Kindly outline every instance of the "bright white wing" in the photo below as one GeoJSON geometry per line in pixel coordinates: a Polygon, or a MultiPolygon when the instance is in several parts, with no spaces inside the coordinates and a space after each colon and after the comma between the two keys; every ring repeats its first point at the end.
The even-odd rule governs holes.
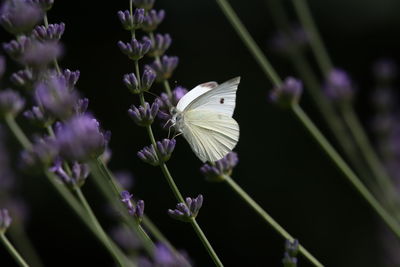
{"type": "Polygon", "coordinates": [[[232,117],[235,108],[236,96],[236,92],[240,81],[240,77],[236,77],[221,84],[215,88],[204,93],[200,95],[195,99],[187,105],[184,111],[189,111],[197,109],[208,110],[213,111],[217,113],[222,113],[232,117]]]}
{"type": "Polygon", "coordinates": [[[182,129],[181,128],[183,135],[190,145],[192,149],[202,162],[206,162],[207,161],[214,162],[221,159],[229,153],[237,144],[239,137],[239,125],[233,118],[225,114],[212,112],[207,110],[192,110],[184,113],[184,121],[182,129]]]}
{"type": "Polygon", "coordinates": [[[184,95],[179,101],[176,107],[179,111],[183,111],[187,106],[189,104],[195,99],[199,97],[201,95],[218,86],[219,85],[215,82],[209,82],[198,85],[194,88],[184,95]]]}

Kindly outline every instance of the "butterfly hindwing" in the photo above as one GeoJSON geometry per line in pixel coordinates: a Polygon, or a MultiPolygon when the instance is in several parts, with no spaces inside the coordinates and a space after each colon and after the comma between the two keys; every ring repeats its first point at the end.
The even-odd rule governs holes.
{"type": "Polygon", "coordinates": [[[213,162],[221,159],[229,153],[237,144],[239,136],[239,126],[233,118],[223,113],[217,113],[207,110],[198,109],[185,112],[184,121],[182,132],[184,136],[197,156],[204,162],[208,161],[213,162]]]}

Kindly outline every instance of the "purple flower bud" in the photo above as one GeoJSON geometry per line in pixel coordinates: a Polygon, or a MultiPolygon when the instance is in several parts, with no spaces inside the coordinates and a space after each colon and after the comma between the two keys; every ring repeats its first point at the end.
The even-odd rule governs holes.
{"type": "Polygon", "coordinates": [[[5,72],[6,68],[6,61],[4,57],[0,55],[0,80],[5,72]]]}
{"type": "Polygon", "coordinates": [[[84,114],[87,111],[89,103],[89,99],[87,98],[83,98],[78,100],[74,108],[75,114],[80,115],[84,114]]]}
{"type": "Polygon", "coordinates": [[[133,196],[133,195],[128,192],[129,191],[124,191],[122,192],[121,193],[121,200],[125,205],[127,209],[129,214],[135,217],[138,222],[139,222],[142,220],[144,213],[144,202],[143,200],[139,200],[136,204],[136,206],[133,206],[133,204],[131,200],[133,196]]]}
{"type": "Polygon", "coordinates": [[[100,129],[99,122],[93,117],[87,114],[83,115],[77,115],[66,121],[63,125],[56,129],[57,142],[60,148],[60,154],[65,158],[72,161],[84,161],[90,159],[94,159],[100,156],[104,152],[110,136],[108,132],[103,133],[100,129]]]}
{"type": "Polygon", "coordinates": [[[9,32],[15,35],[25,34],[30,32],[35,25],[43,18],[43,13],[41,9],[35,4],[29,1],[21,0],[15,0],[11,1],[4,1],[4,2],[0,9],[0,24],[9,32]]]}
{"type": "MultiPolygon", "coordinates": [[[[170,110],[171,108],[176,106],[179,101],[188,91],[184,88],[180,86],[179,86],[172,90],[171,96],[169,96],[165,93],[161,93],[159,98],[158,98],[160,106],[160,111],[159,109],[158,117],[164,121],[169,121],[167,120],[171,119],[170,110]]],[[[168,125],[165,125],[166,128],[168,128],[168,125]]]]}
{"type": "Polygon", "coordinates": [[[78,70],[74,71],[68,70],[70,69],[65,69],[61,75],[65,80],[68,87],[71,91],[74,88],[80,76],[80,71],[78,70]]]}
{"type": "Polygon", "coordinates": [[[140,28],[143,22],[144,18],[145,10],[141,8],[136,9],[131,17],[131,15],[129,10],[122,11],[118,11],[118,17],[124,29],[129,30],[135,30],[140,28]]]}
{"type": "MultiPolygon", "coordinates": [[[[161,158],[161,162],[165,162],[169,160],[174,149],[176,144],[176,140],[174,139],[164,139],[161,141],[157,141],[156,145],[159,155],[161,158]]],[[[138,157],[145,162],[154,166],[157,166],[161,163],[158,159],[157,153],[153,145],[152,145],[145,147],[137,153],[138,157]]]]}
{"type": "Polygon", "coordinates": [[[30,69],[23,69],[25,70],[20,70],[17,72],[12,74],[10,78],[11,82],[15,85],[19,87],[24,88],[28,90],[31,90],[33,87],[34,82],[35,84],[36,78],[33,73],[30,69]]]}
{"type": "Polygon", "coordinates": [[[28,110],[23,113],[24,117],[30,121],[33,124],[39,127],[44,128],[48,127],[49,126],[54,122],[54,118],[50,116],[49,115],[48,113],[44,112],[43,112],[41,108],[37,106],[33,106],[31,110],[28,110]]]}
{"type": "Polygon", "coordinates": [[[72,166],[70,174],[67,174],[62,165],[62,161],[60,160],[56,160],[55,164],[50,169],[50,171],[55,173],[60,180],[65,184],[71,187],[78,186],[78,187],[82,187],[90,173],[89,165],[85,164],[81,164],[75,161],[72,166]]]}
{"type": "Polygon", "coordinates": [[[151,9],[153,7],[155,0],[133,0],[133,2],[134,6],[138,8],[142,8],[146,10],[147,11],[151,9]]]}
{"type": "Polygon", "coordinates": [[[35,38],[41,41],[59,41],[65,30],[65,26],[64,22],[59,24],[52,24],[48,25],[48,27],[42,25],[38,26],[36,26],[32,33],[35,38]]]}
{"type": "Polygon", "coordinates": [[[295,78],[291,77],[287,77],[279,87],[276,87],[270,92],[269,99],[273,102],[285,108],[290,107],[293,105],[298,103],[300,99],[303,89],[302,82],[299,80],[295,78]]]}
{"type": "Polygon", "coordinates": [[[147,66],[145,66],[142,76],[141,83],[142,81],[141,87],[142,91],[148,91],[151,87],[156,77],[156,73],[153,70],[153,69],[147,66]]]}
{"type": "Polygon", "coordinates": [[[0,91],[0,116],[3,116],[10,115],[14,117],[22,110],[25,105],[25,100],[21,97],[19,93],[10,89],[5,89],[7,90],[0,91]]]}
{"type": "Polygon", "coordinates": [[[118,42],[118,45],[121,51],[131,59],[134,60],[138,60],[142,58],[146,53],[148,53],[151,47],[151,41],[149,38],[145,37],[141,40],[143,41],[138,41],[137,39],[133,38],[132,39],[129,43],[124,43],[121,41],[118,42]]]}
{"type": "Polygon", "coordinates": [[[207,163],[202,166],[200,170],[208,181],[216,182],[223,181],[224,181],[226,175],[230,176],[232,174],[233,168],[237,165],[238,161],[238,158],[237,153],[233,152],[228,153],[224,158],[220,160],[215,162],[215,165],[207,164],[207,163]]]}
{"type": "Polygon", "coordinates": [[[152,63],[151,67],[155,72],[157,76],[156,79],[159,83],[165,80],[170,78],[172,76],[173,72],[177,66],[179,61],[178,57],[171,57],[164,55],[159,62],[157,60],[152,63]]]}
{"type": "Polygon", "coordinates": [[[338,69],[333,69],[329,74],[325,82],[324,89],[325,93],[331,100],[336,101],[350,101],[354,94],[354,90],[350,78],[346,72],[342,70],[338,69]]]}
{"type": "Polygon", "coordinates": [[[9,214],[8,210],[3,208],[4,209],[0,209],[0,234],[4,234],[8,228],[11,224],[12,220],[11,216],[9,214]]]}
{"type": "Polygon", "coordinates": [[[54,3],[54,0],[29,0],[33,3],[35,3],[42,8],[43,11],[47,11],[51,9],[54,3]]]}
{"type": "Polygon", "coordinates": [[[176,205],[176,209],[174,210],[168,209],[168,213],[172,218],[186,222],[190,221],[191,218],[196,218],[201,207],[202,207],[203,201],[203,197],[201,194],[196,197],[197,198],[193,198],[187,197],[185,200],[186,203],[179,203],[176,205]]]}
{"type": "Polygon", "coordinates": [[[163,20],[165,17],[165,11],[163,10],[159,10],[158,12],[155,10],[151,10],[145,15],[144,20],[142,26],[142,30],[146,32],[152,32],[156,30],[158,26],[163,20]]]}
{"type": "Polygon", "coordinates": [[[146,126],[148,126],[152,124],[157,114],[159,109],[159,105],[158,101],[155,101],[151,106],[146,102],[142,105],[137,108],[133,105],[131,107],[128,111],[128,113],[137,125],[145,127],[146,126]]]}
{"type": "Polygon", "coordinates": [[[123,78],[123,82],[128,89],[134,94],[138,94],[141,93],[141,92],[138,81],[134,73],[128,73],[130,74],[125,74],[123,78]]]}
{"type": "Polygon", "coordinates": [[[50,76],[50,78],[37,84],[35,88],[35,99],[39,106],[43,107],[44,110],[50,114],[50,115],[60,119],[66,119],[72,116],[75,112],[79,97],[77,92],[69,89],[65,79],[59,76],[50,76]]]}
{"type": "Polygon", "coordinates": [[[158,57],[162,56],[165,52],[170,46],[172,42],[172,40],[169,34],[163,34],[165,35],[160,34],[156,34],[154,38],[154,41],[151,48],[149,53],[147,54],[150,56],[154,57],[158,57]]]}
{"type": "Polygon", "coordinates": [[[286,240],[285,245],[285,252],[282,261],[284,267],[296,267],[297,265],[297,260],[296,256],[297,256],[299,247],[299,243],[298,240],[295,239],[292,243],[288,240],[286,240]]]}
{"type": "Polygon", "coordinates": [[[24,52],[18,60],[22,63],[31,66],[35,68],[42,68],[47,66],[47,65],[60,57],[63,51],[62,46],[58,42],[54,41],[48,41],[44,42],[36,41],[32,41],[29,46],[27,46],[24,52]]]}
{"type": "Polygon", "coordinates": [[[391,81],[397,76],[398,72],[398,67],[396,63],[393,59],[388,58],[384,58],[379,60],[373,65],[373,72],[376,78],[377,79],[383,82],[387,82],[391,81]]]}
{"type": "Polygon", "coordinates": [[[30,150],[25,150],[21,153],[21,157],[23,168],[30,168],[47,166],[52,163],[55,158],[58,154],[59,150],[58,144],[57,144],[55,139],[51,137],[47,137],[43,138],[36,139],[30,150]]]}
{"type": "Polygon", "coordinates": [[[19,61],[20,58],[25,51],[27,47],[31,44],[31,40],[30,38],[25,36],[22,36],[17,39],[18,40],[13,40],[7,43],[4,43],[3,46],[4,51],[12,58],[15,60],[19,61]]]}

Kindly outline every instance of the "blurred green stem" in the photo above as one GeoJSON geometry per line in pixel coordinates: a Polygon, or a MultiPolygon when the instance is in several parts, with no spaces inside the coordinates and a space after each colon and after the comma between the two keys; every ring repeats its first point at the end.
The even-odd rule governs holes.
{"type": "Polygon", "coordinates": [[[339,169],[353,186],[374,210],[382,219],[397,237],[400,239],[400,226],[397,222],[381,205],[370,192],[363,184],[355,173],[351,169],[336,151],[328,141],[310,119],[307,115],[298,104],[294,104],[291,109],[295,116],[300,121],[310,134],[317,142],[320,146],[336,165],[339,169]]]}
{"type": "MultiPolygon", "coordinates": [[[[292,242],[294,241],[294,238],[281,226],[256,202],[229,176],[224,176],[224,180],[231,188],[236,193],[260,216],[279,234],[284,238],[292,242]]],[[[316,258],[301,245],[299,245],[299,252],[313,264],[314,266],[321,267],[324,265],[319,262],[316,258]]]]}
{"type": "Polygon", "coordinates": [[[5,235],[4,233],[0,233],[0,239],[3,244],[18,264],[19,266],[24,267],[30,267],[14,247],[9,241],[5,235]]]}

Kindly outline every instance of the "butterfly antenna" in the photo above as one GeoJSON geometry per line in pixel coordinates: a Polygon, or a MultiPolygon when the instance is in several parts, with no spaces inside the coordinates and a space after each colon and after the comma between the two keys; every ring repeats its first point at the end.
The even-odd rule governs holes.
{"type": "Polygon", "coordinates": [[[157,98],[159,98],[159,96],[153,93],[148,91],[144,91],[144,92],[149,94],[157,98]]]}
{"type": "MultiPolygon", "coordinates": [[[[164,129],[167,125],[171,120],[172,119],[168,119],[168,120],[163,126],[164,129]]],[[[173,126],[172,124],[170,127],[173,126]]]]}

